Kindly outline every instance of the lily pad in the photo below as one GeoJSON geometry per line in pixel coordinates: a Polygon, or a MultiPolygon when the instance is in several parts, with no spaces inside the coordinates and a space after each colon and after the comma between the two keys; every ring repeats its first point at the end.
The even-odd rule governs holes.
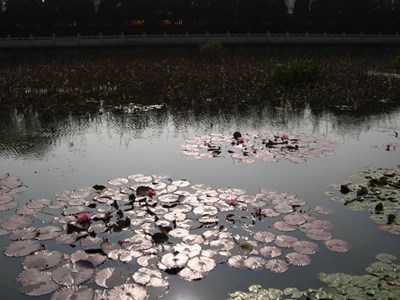
{"type": "Polygon", "coordinates": [[[39,250],[42,249],[42,244],[36,241],[32,240],[23,240],[21,241],[15,241],[5,248],[4,253],[6,256],[11,257],[21,257],[26,256],[39,250]]]}
{"type": "Polygon", "coordinates": [[[84,260],[80,260],[74,263],[68,263],[55,269],[52,273],[52,278],[57,284],[69,286],[72,285],[79,285],[86,282],[92,278],[95,272],[94,265],[90,261],[84,260]]]}
{"type": "Polygon", "coordinates": [[[125,284],[117,286],[107,292],[107,300],[146,300],[148,297],[148,293],[146,289],[142,286],[137,284],[131,283],[133,284],[125,284]]]}
{"type": "Polygon", "coordinates": [[[265,264],[266,269],[267,269],[275,273],[283,273],[287,271],[289,267],[287,263],[283,260],[279,259],[271,259],[273,260],[268,260],[265,264]]]}
{"type": "Polygon", "coordinates": [[[84,300],[93,299],[94,297],[94,292],[91,288],[84,286],[67,286],[69,287],[64,287],[60,289],[53,293],[51,300],[84,300]]]}
{"type": "Polygon", "coordinates": [[[53,252],[45,251],[40,251],[42,252],[37,252],[32,255],[27,256],[23,261],[23,265],[24,269],[32,269],[43,270],[52,268],[58,265],[63,261],[64,257],[64,256],[61,252],[57,251],[51,251],[53,252]]]}
{"type": "Polygon", "coordinates": [[[24,294],[30,296],[40,296],[51,293],[55,291],[59,288],[59,285],[54,282],[51,278],[51,272],[45,272],[34,269],[23,270],[17,277],[16,280],[19,291],[24,294]]]}
{"type": "Polygon", "coordinates": [[[127,282],[127,281],[131,275],[130,271],[124,268],[119,268],[107,267],[96,272],[95,279],[96,284],[102,287],[107,288],[113,288],[123,284],[127,282]]]}
{"type": "Polygon", "coordinates": [[[291,264],[297,266],[306,266],[311,264],[311,260],[309,256],[305,254],[294,252],[293,252],[285,255],[285,259],[291,264]]]}
{"type": "Polygon", "coordinates": [[[350,245],[348,242],[338,239],[331,239],[324,242],[327,248],[333,251],[338,252],[346,252],[350,250],[350,245]]]}

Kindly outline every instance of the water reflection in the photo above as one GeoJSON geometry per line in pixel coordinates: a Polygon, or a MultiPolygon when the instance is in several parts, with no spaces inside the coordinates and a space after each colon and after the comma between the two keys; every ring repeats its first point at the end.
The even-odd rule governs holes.
{"type": "Polygon", "coordinates": [[[323,111],[315,111],[308,107],[295,107],[291,105],[277,106],[266,104],[262,106],[255,106],[242,104],[230,107],[207,106],[170,110],[164,108],[128,113],[121,110],[108,110],[103,113],[99,111],[82,114],[58,114],[52,115],[31,109],[22,111],[15,110],[2,112],[0,120],[0,157],[29,158],[43,159],[58,147],[61,141],[68,140],[73,147],[80,136],[86,132],[91,131],[98,134],[106,132],[106,137],[119,137],[120,143],[128,146],[137,139],[157,139],[164,135],[175,137],[179,135],[185,136],[194,135],[205,135],[215,132],[230,134],[235,131],[258,130],[283,130],[289,132],[298,132],[317,133],[327,135],[336,135],[343,138],[347,136],[357,139],[362,132],[368,132],[372,127],[395,132],[399,126],[398,121],[398,114],[396,110],[384,113],[368,114],[354,114],[323,111]]]}

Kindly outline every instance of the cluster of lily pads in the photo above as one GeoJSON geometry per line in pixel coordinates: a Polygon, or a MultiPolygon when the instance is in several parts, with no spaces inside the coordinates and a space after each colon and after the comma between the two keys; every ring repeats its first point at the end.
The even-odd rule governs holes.
{"type": "Polygon", "coordinates": [[[400,234],[400,168],[379,168],[370,168],[357,174],[351,176],[348,181],[339,184],[331,185],[331,188],[335,189],[337,194],[340,190],[341,196],[337,196],[332,192],[327,192],[327,194],[333,196],[331,200],[339,201],[353,210],[358,211],[370,211],[372,220],[379,224],[380,229],[396,234],[400,234]]]}
{"type": "MultiPolygon", "coordinates": [[[[5,172],[0,172],[0,212],[9,210],[17,207],[18,205],[16,201],[14,201],[16,195],[25,190],[25,188],[20,180],[11,176],[5,172]]],[[[0,236],[3,232],[0,228],[0,236]]]]}
{"type": "Polygon", "coordinates": [[[330,274],[324,273],[319,273],[319,279],[326,285],[319,288],[310,288],[303,291],[296,288],[290,287],[283,290],[272,288],[264,288],[260,285],[253,285],[249,287],[249,292],[237,291],[230,294],[229,300],[237,300],[258,299],[269,300],[292,299],[326,299],[339,300],[352,299],[356,300],[377,299],[387,300],[390,299],[400,299],[400,266],[397,261],[397,257],[390,254],[382,253],[377,255],[377,261],[371,264],[366,270],[369,274],[359,275],[353,275],[342,273],[334,273],[330,274]]]}
{"type": "Polygon", "coordinates": [[[319,157],[333,153],[338,142],[325,136],[308,136],[303,133],[289,134],[278,132],[264,131],[266,132],[250,132],[242,135],[240,132],[234,132],[233,136],[228,136],[218,133],[212,133],[207,136],[185,138],[185,143],[181,147],[183,154],[199,159],[204,158],[230,156],[235,163],[253,163],[257,160],[268,162],[276,162],[285,159],[295,163],[303,163],[308,159],[314,157],[319,157]]]}
{"type": "Polygon", "coordinates": [[[155,292],[159,297],[169,290],[169,277],[176,275],[185,280],[200,280],[220,264],[225,263],[234,268],[263,269],[278,273],[286,272],[289,267],[310,265],[312,255],[318,252],[321,246],[337,252],[347,252],[351,246],[345,241],[333,238],[331,231],[333,224],[317,217],[329,213],[324,207],[308,208],[305,201],[297,198],[294,194],[274,192],[263,188],[257,195],[248,195],[245,190],[234,188],[214,188],[200,184],[192,184],[186,180],[173,180],[164,176],[135,174],[125,178],[116,178],[109,181],[107,186],[101,185],[56,193],[55,200],[43,199],[33,199],[17,208],[16,214],[1,221],[0,228],[13,242],[3,250],[7,257],[25,257],[22,264],[24,269],[16,278],[20,291],[26,295],[35,296],[52,293],[52,299],[62,299],[80,296],[89,299],[146,299],[155,292]]]}

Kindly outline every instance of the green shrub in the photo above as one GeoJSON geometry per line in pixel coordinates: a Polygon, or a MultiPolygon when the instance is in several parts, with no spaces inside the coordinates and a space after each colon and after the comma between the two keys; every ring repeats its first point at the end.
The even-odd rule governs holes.
{"type": "Polygon", "coordinates": [[[222,43],[218,41],[209,41],[201,46],[199,51],[200,55],[208,59],[214,59],[218,58],[222,55],[223,49],[222,43]]]}
{"type": "Polygon", "coordinates": [[[310,59],[296,59],[289,61],[286,65],[278,67],[271,72],[270,77],[272,80],[274,82],[281,85],[294,87],[301,86],[308,86],[313,85],[322,79],[323,75],[322,69],[318,66],[310,59]]]}
{"type": "Polygon", "coordinates": [[[395,68],[395,69],[400,71],[400,54],[393,56],[391,62],[392,67],[395,68]]]}

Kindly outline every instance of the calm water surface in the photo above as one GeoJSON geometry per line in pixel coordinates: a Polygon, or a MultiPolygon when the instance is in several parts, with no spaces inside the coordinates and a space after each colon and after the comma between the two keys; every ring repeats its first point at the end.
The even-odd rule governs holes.
{"type": "MultiPolygon", "coordinates": [[[[331,183],[338,183],[369,166],[396,167],[400,162],[399,151],[385,151],[385,144],[396,144],[400,150],[400,139],[395,137],[394,131],[400,129],[400,110],[370,115],[345,113],[313,112],[309,109],[299,109],[243,106],[226,110],[210,108],[176,111],[161,109],[131,113],[116,113],[90,114],[78,116],[46,117],[38,113],[1,113],[0,124],[0,170],[9,172],[13,176],[20,178],[29,190],[20,195],[18,201],[23,203],[33,198],[43,198],[54,199],[55,192],[106,183],[110,179],[141,173],[148,175],[167,175],[174,179],[187,179],[193,184],[200,183],[209,185],[214,188],[233,187],[245,189],[248,194],[254,195],[262,188],[297,194],[298,198],[306,200],[310,209],[320,204],[334,213],[320,218],[334,222],[333,236],[351,243],[352,249],[346,253],[332,252],[321,247],[319,252],[311,256],[312,264],[306,267],[291,267],[284,274],[277,274],[267,271],[234,270],[225,264],[220,265],[202,280],[193,282],[184,281],[177,276],[170,278],[171,288],[162,299],[223,299],[234,290],[246,290],[250,284],[259,283],[266,287],[284,288],[290,286],[302,288],[318,286],[317,272],[343,272],[361,274],[381,251],[400,256],[399,236],[379,231],[366,213],[357,213],[349,210],[341,204],[331,201],[325,194],[331,183]],[[302,164],[298,164],[282,161],[271,164],[259,161],[253,164],[233,164],[230,157],[196,160],[181,154],[181,147],[186,137],[207,135],[213,132],[231,135],[234,131],[246,132],[260,130],[271,130],[292,133],[322,134],[340,141],[333,155],[313,158],[302,164]]],[[[16,291],[15,278],[22,270],[21,259],[0,255],[0,275],[2,299],[29,299],[16,291]]],[[[7,237],[1,237],[0,244],[3,248],[10,243],[7,237]]],[[[43,296],[38,299],[50,299],[50,296],[43,296]]]]}

